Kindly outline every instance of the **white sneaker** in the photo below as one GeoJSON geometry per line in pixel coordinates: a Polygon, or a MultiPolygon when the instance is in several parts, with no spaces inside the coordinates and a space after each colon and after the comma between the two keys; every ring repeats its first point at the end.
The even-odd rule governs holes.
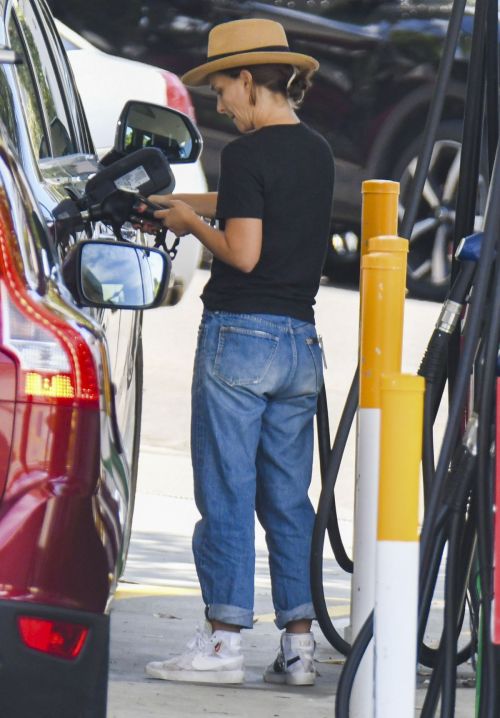
{"type": "Polygon", "coordinates": [[[216,631],[211,633],[210,623],[206,625],[203,631],[197,628],[195,637],[187,646],[186,650],[182,654],[161,662],[151,662],[146,665],[145,671],[148,677],[165,680],[220,684],[233,684],[242,683],[244,679],[244,660],[241,650],[241,634],[224,631],[216,631]]]}
{"type": "Polygon", "coordinates": [[[284,631],[281,636],[280,647],[276,660],[266,670],[264,674],[264,681],[277,684],[300,685],[314,685],[316,676],[314,661],[315,640],[312,633],[295,634],[284,631]]]}

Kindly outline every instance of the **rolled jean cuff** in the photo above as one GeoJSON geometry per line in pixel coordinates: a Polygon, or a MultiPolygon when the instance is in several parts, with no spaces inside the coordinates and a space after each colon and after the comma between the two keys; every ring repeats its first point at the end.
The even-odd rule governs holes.
{"type": "Polygon", "coordinates": [[[216,620],[220,622],[245,628],[253,628],[253,612],[250,610],[242,608],[237,606],[221,604],[212,604],[206,608],[206,616],[208,620],[216,620]]]}
{"type": "Polygon", "coordinates": [[[285,628],[288,623],[299,620],[313,620],[316,618],[313,603],[306,603],[289,610],[283,611],[279,611],[276,613],[275,624],[280,630],[285,628]]]}

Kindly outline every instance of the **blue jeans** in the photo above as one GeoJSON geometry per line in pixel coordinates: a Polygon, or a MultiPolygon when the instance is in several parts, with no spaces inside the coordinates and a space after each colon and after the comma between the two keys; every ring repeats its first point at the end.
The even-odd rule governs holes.
{"type": "Polygon", "coordinates": [[[255,511],[266,533],[276,623],[279,628],[294,620],[315,618],[311,597],[309,563],[314,511],[308,496],[312,468],[314,417],[317,405],[317,396],[323,381],[321,352],[314,325],[284,316],[205,311],[200,325],[192,388],[192,455],[196,503],[202,518],[196,525],[193,538],[193,552],[208,618],[248,628],[253,626],[255,555],[255,511]]]}

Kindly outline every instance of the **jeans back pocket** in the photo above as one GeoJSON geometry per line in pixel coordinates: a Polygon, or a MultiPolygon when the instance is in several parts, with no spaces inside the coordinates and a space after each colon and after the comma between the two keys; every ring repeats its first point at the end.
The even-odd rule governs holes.
{"type": "Polygon", "coordinates": [[[218,344],[214,364],[214,375],[231,386],[258,384],[263,380],[270,368],[276,353],[279,342],[279,337],[264,331],[231,326],[222,326],[219,331],[218,344]]]}

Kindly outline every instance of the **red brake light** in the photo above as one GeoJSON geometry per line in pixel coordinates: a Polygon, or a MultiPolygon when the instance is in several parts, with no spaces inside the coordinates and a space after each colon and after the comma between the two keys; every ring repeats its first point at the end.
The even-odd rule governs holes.
{"type": "Polygon", "coordinates": [[[85,626],[64,621],[58,621],[34,617],[22,616],[17,619],[20,636],[26,646],[46,654],[70,660],[77,658],[83,648],[89,629],[85,626]]]}
{"type": "Polygon", "coordinates": [[[189,116],[191,120],[196,121],[195,113],[189,92],[183,83],[175,74],[165,70],[161,70],[166,83],[166,102],[167,106],[177,110],[189,116]]]}
{"type": "Polygon", "coordinates": [[[19,367],[18,398],[25,401],[64,404],[80,404],[99,407],[99,384],[94,360],[91,349],[78,329],[63,315],[47,306],[28,290],[18,271],[6,233],[10,230],[10,223],[5,214],[0,220],[0,253],[1,343],[17,358],[19,367]]]}

